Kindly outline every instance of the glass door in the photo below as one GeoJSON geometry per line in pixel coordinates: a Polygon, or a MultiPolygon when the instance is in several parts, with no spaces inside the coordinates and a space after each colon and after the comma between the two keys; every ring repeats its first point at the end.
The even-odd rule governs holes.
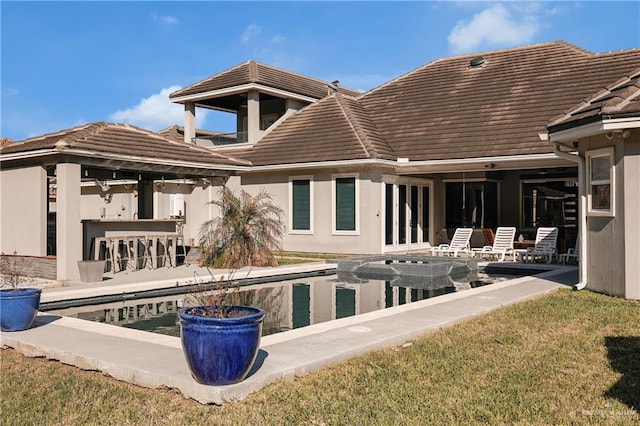
{"type": "Polygon", "coordinates": [[[386,183],[384,190],[385,209],[384,228],[385,251],[390,251],[418,249],[426,245],[429,241],[430,196],[430,183],[408,182],[386,183]]]}

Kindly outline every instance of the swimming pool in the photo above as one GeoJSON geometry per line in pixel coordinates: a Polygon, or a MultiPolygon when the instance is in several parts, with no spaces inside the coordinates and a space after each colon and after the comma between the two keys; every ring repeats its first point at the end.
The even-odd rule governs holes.
{"type": "MultiPolygon", "coordinates": [[[[414,302],[522,276],[522,272],[494,271],[478,271],[463,276],[432,279],[412,277],[396,277],[392,280],[358,274],[342,273],[258,284],[252,284],[241,287],[240,294],[243,303],[262,307],[267,313],[263,325],[263,336],[271,334],[414,302]]],[[[47,310],[48,313],[174,336],[181,335],[176,314],[179,307],[196,305],[193,294],[188,293],[131,300],[127,300],[61,309],[47,310]]]]}

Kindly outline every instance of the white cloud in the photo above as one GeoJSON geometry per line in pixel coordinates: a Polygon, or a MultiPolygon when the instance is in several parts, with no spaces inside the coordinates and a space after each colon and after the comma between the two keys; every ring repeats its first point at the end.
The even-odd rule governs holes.
{"type": "Polygon", "coordinates": [[[477,49],[481,46],[498,47],[505,47],[528,43],[539,31],[540,27],[537,16],[529,11],[518,21],[511,16],[509,10],[501,4],[497,4],[478,13],[470,21],[460,20],[448,36],[450,50],[454,53],[467,53],[477,49]]]}
{"type": "MultiPolygon", "coordinates": [[[[139,104],[126,109],[117,111],[109,115],[109,119],[118,122],[129,123],[148,130],[157,131],[176,124],[183,125],[184,119],[184,107],[180,104],[171,103],[169,100],[169,95],[180,88],[180,86],[173,86],[163,89],[158,93],[142,99],[139,104]]],[[[206,118],[207,111],[199,109],[196,114],[196,127],[202,127],[206,118]]]]}
{"type": "Polygon", "coordinates": [[[261,32],[262,29],[263,28],[255,23],[251,23],[251,24],[247,26],[241,36],[241,40],[244,42],[247,42],[253,38],[261,32]]]}
{"type": "Polygon", "coordinates": [[[277,34],[271,38],[270,42],[273,44],[281,43],[282,42],[286,40],[287,39],[283,36],[279,34],[277,34]]]}
{"type": "Polygon", "coordinates": [[[9,88],[3,88],[1,94],[2,92],[2,96],[6,99],[7,98],[14,97],[19,95],[19,91],[17,89],[9,88]]]}
{"type": "Polygon", "coordinates": [[[163,23],[161,24],[174,25],[179,24],[179,20],[176,18],[172,16],[166,15],[168,16],[160,16],[156,14],[152,14],[153,19],[158,22],[163,23]]]}

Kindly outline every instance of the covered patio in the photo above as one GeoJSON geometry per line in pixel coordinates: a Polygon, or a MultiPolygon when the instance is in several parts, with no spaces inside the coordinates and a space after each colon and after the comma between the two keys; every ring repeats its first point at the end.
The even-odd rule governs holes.
{"type": "Polygon", "coordinates": [[[224,184],[232,174],[247,167],[249,163],[181,142],[172,141],[152,132],[129,125],[97,122],[5,145],[0,148],[1,182],[1,228],[0,251],[5,254],[40,257],[55,253],[57,281],[75,280],[79,278],[77,261],[95,258],[95,239],[117,234],[144,235],[149,232],[171,233],[193,239],[201,222],[216,213],[212,210],[198,208],[205,205],[217,194],[212,189],[224,184]],[[55,188],[55,201],[50,201],[51,188],[55,188]]]}

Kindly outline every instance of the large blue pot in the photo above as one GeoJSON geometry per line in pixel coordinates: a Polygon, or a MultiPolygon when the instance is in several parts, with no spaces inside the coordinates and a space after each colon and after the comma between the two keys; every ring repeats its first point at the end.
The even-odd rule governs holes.
{"type": "Polygon", "coordinates": [[[230,308],[238,316],[227,318],[215,318],[198,315],[205,309],[200,307],[181,308],[177,311],[180,319],[182,345],[187,362],[194,378],[198,383],[209,385],[226,385],[240,382],[246,377],[257,356],[265,311],[259,308],[244,306],[234,306],[230,308]]]}
{"type": "Polygon", "coordinates": [[[2,331],[18,331],[30,328],[37,314],[40,302],[41,290],[36,288],[21,288],[16,290],[8,289],[0,290],[0,327],[2,331]]]}

